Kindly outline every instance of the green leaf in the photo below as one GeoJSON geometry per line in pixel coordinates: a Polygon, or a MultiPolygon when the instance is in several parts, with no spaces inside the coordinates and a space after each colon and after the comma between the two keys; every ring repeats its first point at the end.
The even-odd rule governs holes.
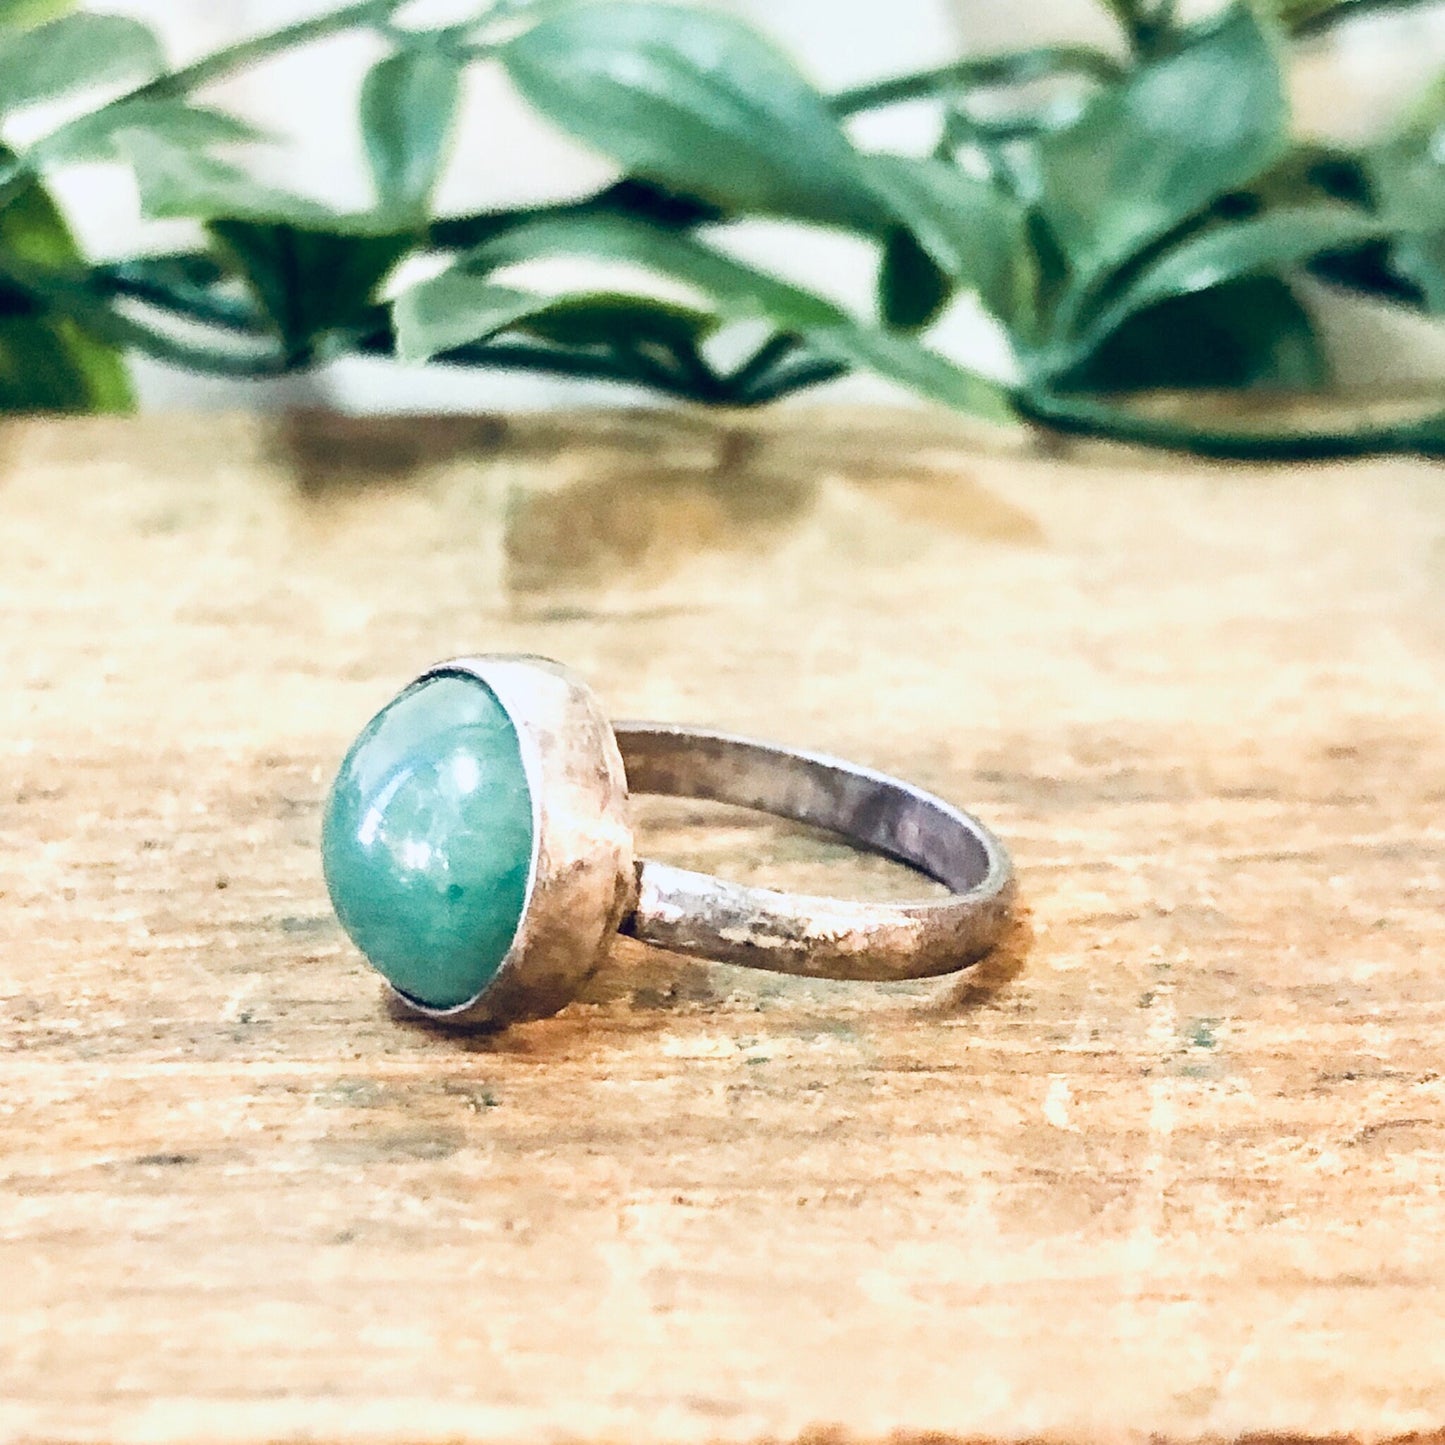
{"type": "Polygon", "coordinates": [[[858,159],[829,108],[782,54],[742,23],[724,15],[661,3],[600,0],[564,9],[512,40],[501,53],[509,74],[525,98],[546,117],[642,179],[743,212],[800,218],[868,230],[879,224],[879,206],[862,175],[858,159]]]}
{"type": "Polygon", "coordinates": [[[145,215],[154,219],[241,219],[309,226],[319,229],[335,228],[338,218],[323,205],[255,181],[234,164],[174,142],[162,132],[128,129],[114,135],[114,145],[133,167],[145,215]]]}
{"type": "Polygon", "coordinates": [[[1277,162],[1260,175],[1239,198],[1242,203],[1274,208],[1333,202],[1359,206],[1371,205],[1372,194],[1364,162],[1359,155],[1340,146],[1313,141],[1295,141],[1277,162]]]}
{"type": "Polygon", "coordinates": [[[693,351],[718,329],[718,318],[711,312],[656,299],[616,293],[594,293],[550,298],[547,306],[525,321],[523,329],[544,340],[570,347],[619,346],[624,347],[660,347],[676,352],[693,351]]]}
{"type": "Polygon", "coordinates": [[[1445,122],[1442,122],[1437,136],[1401,137],[1375,150],[1369,157],[1369,169],[1379,197],[1381,208],[1399,229],[1417,233],[1445,229],[1445,160],[1436,158],[1435,149],[1439,145],[1441,156],[1445,156],[1445,122]]]}
{"type": "Polygon", "coordinates": [[[0,0],[0,30],[26,30],[66,14],[75,8],[75,0],[0,0]]]}
{"type": "Polygon", "coordinates": [[[212,222],[211,230],[249,285],[293,364],[310,360],[319,341],[331,332],[372,322],[378,288],[413,243],[410,235],[362,236],[310,230],[286,224],[230,219],[212,222]]]}
{"type": "Polygon", "coordinates": [[[77,335],[72,326],[61,332],[52,320],[34,317],[0,316],[0,412],[15,413],[50,412],[86,412],[94,409],[84,368],[78,365],[73,345],[77,335]]]}
{"type": "Polygon", "coordinates": [[[379,212],[339,213],[317,201],[259,182],[230,162],[179,143],[163,130],[125,129],[116,134],[113,144],[134,170],[144,213],[150,219],[238,220],[263,225],[277,224],[326,234],[377,239],[395,238],[401,228],[399,219],[379,212]]]}
{"type": "Polygon", "coordinates": [[[117,15],[78,13],[58,18],[31,30],[0,36],[0,114],[8,114],[38,102],[101,85],[134,80],[156,74],[165,61],[153,33],[140,22],[117,15]]]}
{"type": "Polygon", "coordinates": [[[954,295],[955,288],[952,280],[922,247],[911,231],[898,227],[885,241],[879,276],[879,303],[882,319],[889,328],[906,331],[921,331],[938,318],[954,295]]]}
{"type": "Polygon", "coordinates": [[[495,284],[486,277],[456,267],[409,289],[398,298],[393,307],[398,353],[404,361],[419,362],[493,336],[544,310],[550,300],[537,294],[495,284]]]}
{"type": "Polygon", "coordinates": [[[262,134],[248,123],[225,112],[176,98],[135,98],[111,105],[74,119],[31,147],[25,159],[34,167],[43,168],[66,164],[127,159],[127,153],[117,138],[128,132],[138,133],[139,139],[132,144],[162,146],[169,152],[201,152],[212,146],[261,140],[262,134]]]}
{"type": "Polygon", "coordinates": [[[1399,272],[1418,288],[1429,311],[1436,315],[1445,316],[1445,230],[1435,234],[1405,235],[1397,241],[1394,248],[1394,263],[1399,272]]]}
{"type": "Polygon", "coordinates": [[[515,329],[564,347],[606,346],[622,350],[652,343],[673,350],[694,348],[716,328],[717,318],[706,312],[644,297],[607,293],[552,297],[492,283],[487,277],[458,267],[412,288],[398,299],[394,311],[399,353],[406,360],[421,361],[515,329]]]}
{"type": "Polygon", "coordinates": [[[32,179],[26,179],[19,193],[0,210],[0,256],[7,260],[16,259],[28,264],[56,267],[77,267],[83,262],[77,246],[57,206],[42,186],[32,179]]]}
{"type": "Polygon", "coordinates": [[[516,208],[434,220],[425,230],[425,241],[437,250],[466,251],[517,225],[540,219],[555,219],[566,216],[622,215],[664,229],[686,229],[720,220],[723,213],[709,204],[677,197],[649,183],[625,178],[581,199],[538,206],[516,208]]]}
{"type": "Polygon", "coordinates": [[[1133,315],[1168,299],[1215,289],[1225,282],[1262,274],[1286,272],[1324,254],[1374,242],[1389,234],[1389,228],[1380,218],[1341,206],[1320,205],[1282,209],[1197,232],[1167,251],[1140,272],[1117,299],[1088,328],[1084,347],[1091,347],[1133,315]]]}
{"type": "Polygon", "coordinates": [[[1288,106],[1275,42],[1249,8],[1238,3],[1213,22],[1186,33],[1182,46],[1166,57],[1139,67],[1125,83],[1097,94],[1074,126],[1040,140],[1044,215],[1076,271],[1088,279],[1116,265],[1205,208],[1222,194],[1248,184],[1282,154],[1287,145],[1288,106]]]}
{"type": "Polygon", "coordinates": [[[601,217],[529,224],[505,233],[471,252],[466,265],[479,272],[549,256],[567,255],[639,265],[701,291],[726,321],[765,319],[780,331],[802,337],[821,355],[850,367],[867,369],[959,410],[1003,422],[1014,417],[1007,394],[1001,387],[907,338],[862,325],[830,301],[751,268],[682,233],[658,231],[623,218],[601,217]]]}
{"type": "Polygon", "coordinates": [[[382,210],[402,216],[419,215],[425,211],[446,160],[460,91],[462,64],[460,57],[429,46],[404,49],[378,62],[366,75],[361,94],[361,121],[364,141],[382,210]]]}
{"type": "MultiPolygon", "coordinates": [[[[43,298],[34,298],[31,314],[6,317],[0,342],[0,408],[8,410],[129,411],[135,401],[123,359],[115,349],[90,336],[69,319],[49,314],[43,298]]],[[[80,266],[82,258],[57,207],[38,183],[32,182],[0,211],[0,270],[11,260],[21,265],[54,268],[80,266]]]]}
{"type": "Polygon", "coordinates": [[[1419,290],[1431,312],[1445,313],[1445,79],[1440,80],[1415,106],[1398,132],[1366,151],[1366,164],[1381,207],[1398,235],[1391,252],[1395,269],[1419,290]]]}
{"type": "Polygon", "coordinates": [[[206,222],[248,285],[283,350],[285,365],[309,365],[330,333],[373,325],[377,288],[415,241],[411,232],[386,231],[384,216],[338,216],[318,203],[257,183],[232,164],[175,143],[164,133],[126,129],[114,141],[134,167],[145,212],[152,217],[186,217],[206,222]]]}
{"type": "Polygon", "coordinates": [[[878,155],[867,157],[869,178],[897,217],[941,271],[958,287],[976,292],[986,308],[1012,328],[1031,334],[1035,321],[1037,278],[1026,239],[1025,210],[997,187],[968,176],[947,162],[878,155]]]}
{"type": "Polygon", "coordinates": [[[1174,297],[1131,317],[1079,363],[1049,383],[1061,391],[1110,393],[1144,391],[1240,388],[1310,389],[1327,383],[1330,372],[1314,324],[1289,287],[1274,277],[1253,277],[1226,283],[1208,291],[1174,297]]]}

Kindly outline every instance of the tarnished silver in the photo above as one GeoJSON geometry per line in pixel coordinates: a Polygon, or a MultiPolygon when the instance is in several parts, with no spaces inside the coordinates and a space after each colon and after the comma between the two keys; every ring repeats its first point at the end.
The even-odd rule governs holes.
{"type": "Polygon", "coordinates": [[[534,846],[529,892],[515,938],[496,976],[475,998],[457,1008],[438,1010],[392,990],[403,1009],[454,1024],[497,1025],[551,1015],[571,1001],[604,958],[618,931],[670,950],[768,970],[820,978],[893,981],[950,973],[973,963],[996,944],[1009,919],[1015,887],[1005,848],[978,820],[920,788],[844,760],[696,728],[646,723],[610,724],[592,690],[569,669],[541,658],[497,655],[460,658],[428,669],[417,681],[448,674],[471,675],[491,689],[516,726],[533,804],[534,846]],[[749,887],[636,857],[626,803],[629,791],[695,798],[743,806],[833,832],[857,846],[913,867],[951,890],[948,896],[905,902],[843,900],[749,887]]]}
{"type": "Polygon", "coordinates": [[[615,730],[631,791],[711,800],[754,809],[833,832],[862,848],[911,866],[952,890],[949,897],[904,902],[860,901],[791,894],[741,885],[653,861],[640,862],[638,903],[622,922],[622,931],[672,950],[779,972],[824,978],[888,981],[951,973],[975,961],[995,945],[1009,917],[1013,890],[1011,865],[1002,844],[978,820],[911,784],[839,759],[690,727],[622,723],[615,730]]]}

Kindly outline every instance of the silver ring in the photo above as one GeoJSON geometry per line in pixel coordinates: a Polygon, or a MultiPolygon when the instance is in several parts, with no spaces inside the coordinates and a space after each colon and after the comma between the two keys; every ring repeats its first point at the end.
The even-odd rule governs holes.
{"type": "Polygon", "coordinates": [[[460,658],[426,670],[367,725],[344,759],[327,803],[322,844],[327,885],[342,925],[406,1009],[435,1020],[494,1026],[551,1015],[573,1000],[620,932],[679,953],[813,978],[894,981],[948,974],[973,963],[996,945],[1008,923],[1015,889],[1004,846],[977,819],[911,784],[838,759],[696,728],[646,723],[609,723],[591,689],[570,670],[542,658],[497,655],[460,658]],[[886,855],[947,886],[950,895],[909,902],[855,901],[755,889],[635,856],[627,806],[628,791],[710,800],[750,808],[833,832],[863,850],[886,855]]]}

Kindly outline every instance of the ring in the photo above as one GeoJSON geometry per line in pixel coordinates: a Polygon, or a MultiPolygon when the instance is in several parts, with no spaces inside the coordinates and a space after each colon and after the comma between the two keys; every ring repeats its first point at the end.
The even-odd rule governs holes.
{"type": "Polygon", "coordinates": [[[407,1009],[435,1020],[495,1026],[553,1015],[575,997],[619,932],[670,950],[773,971],[822,978],[893,981],[947,974],[976,961],[997,943],[1009,919],[1013,893],[1012,867],[1001,843],[977,820],[929,793],[883,774],[833,758],[690,727],[609,722],[592,690],[566,667],[534,657],[491,655],[456,659],[426,670],[373,718],[346,754],[325,807],[321,851],[326,882],[340,923],[407,1009]],[[627,805],[630,790],[739,805],[834,832],[860,848],[903,862],[949,888],[949,896],[909,902],[853,901],[774,892],[635,857],[627,805]]]}

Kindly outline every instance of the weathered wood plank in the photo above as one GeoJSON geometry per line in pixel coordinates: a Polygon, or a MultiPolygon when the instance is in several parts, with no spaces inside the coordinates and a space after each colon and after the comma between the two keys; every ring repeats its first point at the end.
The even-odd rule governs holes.
{"type": "MultiPolygon", "coordinates": [[[[11,1437],[739,1440],[835,1423],[861,1439],[914,1428],[984,1436],[1396,1432],[1445,1424],[1445,832],[1445,472],[1410,463],[1264,473],[986,451],[931,415],[788,414],[766,423],[606,417],[422,424],[204,419],[12,424],[0,436],[0,1112],[0,1430],[11,1437]],[[887,989],[762,978],[624,949],[586,1001],[556,1020],[464,1045],[393,1021],[329,916],[313,845],[327,773],[357,725],[420,665],[468,648],[542,651],[583,670],[618,713],[710,722],[837,751],[901,772],[977,808],[1014,847],[1032,917],[1009,952],[956,983],[887,989]]],[[[752,821],[675,807],[652,813],[655,849],[753,880],[898,891],[896,873],[752,821]]]]}

